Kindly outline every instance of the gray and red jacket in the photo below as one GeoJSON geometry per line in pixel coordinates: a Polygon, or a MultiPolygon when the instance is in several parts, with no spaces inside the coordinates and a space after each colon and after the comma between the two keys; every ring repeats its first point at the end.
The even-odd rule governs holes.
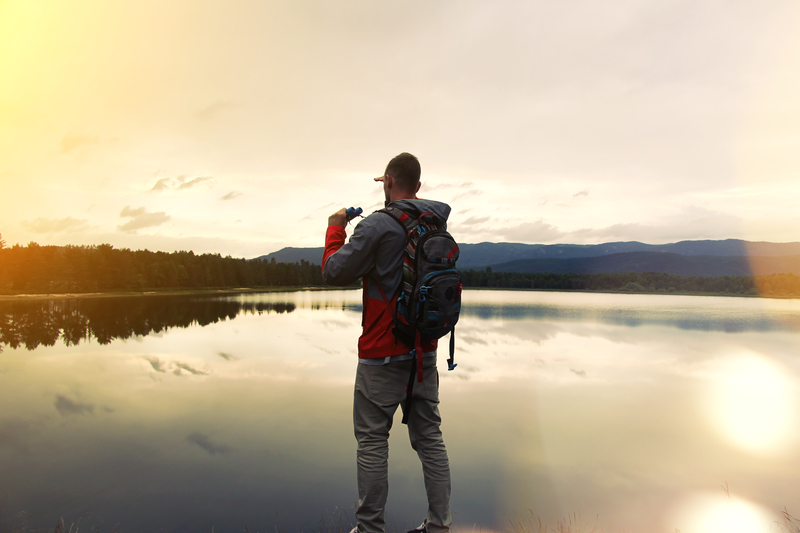
{"type": "MultiPolygon", "coordinates": [[[[346,286],[363,277],[362,333],[358,342],[359,358],[373,359],[410,353],[412,348],[396,340],[392,331],[397,298],[402,274],[402,265],[406,236],[404,229],[391,215],[375,211],[357,225],[349,241],[345,244],[346,233],[344,228],[336,225],[327,227],[325,247],[322,263],[322,278],[327,285],[346,286]]],[[[441,202],[419,199],[394,201],[388,204],[402,210],[412,216],[422,212],[432,212],[446,221],[451,207],[441,202]]],[[[437,340],[421,343],[423,352],[433,352],[437,346],[437,340]]]]}

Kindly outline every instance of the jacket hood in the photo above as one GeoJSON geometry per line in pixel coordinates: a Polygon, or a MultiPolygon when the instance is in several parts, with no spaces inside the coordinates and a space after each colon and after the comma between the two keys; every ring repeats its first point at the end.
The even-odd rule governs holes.
{"type": "Polygon", "coordinates": [[[440,217],[446,221],[450,213],[451,209],[449,205],[443,202],[433,200],[419,199],[405,199],[387,203],[386,206],[392,206],[407,212],[417,211],[418,213],[431,212],[440,217]]]}

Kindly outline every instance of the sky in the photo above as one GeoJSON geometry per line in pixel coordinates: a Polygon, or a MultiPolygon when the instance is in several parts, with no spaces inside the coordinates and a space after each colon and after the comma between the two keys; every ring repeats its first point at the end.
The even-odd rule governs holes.
{"type": "Polygon", "coordinates": [[[655,244],[685,240],[738,238],[776,242],[800,242],[800,37],[800,3],[789,1],[585,1],[555,2],[515,0],[369,1],[88,1],[0,0],[0,233],[7,244],[95,245],[255,257],[289,246],[323,246],[327,217],[341,207],[362,206],[368,213],[383,206],[382,186],[373,182],[393,156],[405,150],[419,156],[422,168],[421,196],[451,204],[450,230],[459,242],[596,243],[633,240],[655,244]]]}

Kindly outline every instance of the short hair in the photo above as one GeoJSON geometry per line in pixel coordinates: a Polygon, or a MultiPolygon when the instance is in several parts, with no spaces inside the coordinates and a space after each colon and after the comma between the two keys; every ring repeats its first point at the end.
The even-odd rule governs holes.
{"type": "Polygon", "coordinates": [[[385,174],[389,175],[394,179],[401,190],[414,193],[420,180],[421,170],[420,163],[414,155],[404,152],[391,159],[386,168],[385,174]]]}

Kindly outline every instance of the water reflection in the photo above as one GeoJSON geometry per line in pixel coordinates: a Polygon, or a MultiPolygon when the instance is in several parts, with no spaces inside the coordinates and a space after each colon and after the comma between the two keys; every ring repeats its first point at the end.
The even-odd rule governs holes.
{"type": "Polygon", "coordinates": [[[584,322],[589,321],[633,327],[648,325],[664,325],[687,330],[735,332],[754,331],[800,331],[800,301],[775,301],[752,298],[632,295],[579,293],[563,293],[508,291],[469,291],[462,314],[488,320],[496,319],[515,320],[527,319],[584,322]]]}
{"type": "Polygon", "coordinates": [[[195,325],[203,326],[223,320],[230,320],[241,314],[284,313],[291,312],[296,308],[293,302],[238,301],[230,299],[166,296],[97,298],[0,302],[0,350],[4,344],[14,349],[23,346],[30,351],[40,346],[53,346],[60,338],[67,347],[93,338],[100,344],[108,344],[114,340],[165,332],[172,328],[187,328],[195,325]]]}
{"type": "MultiPolygon", "coordinates": [[[[29,350],[5,350],[0,362],[0,512],[26,511],[31,527],[50,527],[57,517],[103,516],[103,530],[121,521],[121,531],[232,531],[319,530],[320,519],[331,520],[342,508],[351,515],[356,494],[351,409],[356,339],[360,331],[360,292],[328,291],[206,297],[30,302],[0,308],[5,335],[29,350]],[[83,325],[71,336],[65,317],[83,325]]],[[[747,519],[740,507],[718,507],[729,500],[719,487],[729,481],[733,498],[749,509],[800,512],[796,473],[800,465],[800,433],[794,421],[800,408],[800,335],[795,327],[800,310],[796,302],[733,298],[464,291],[465,313],[457,329],[457,371],[441,371],[441,407],[453,474],[453,507],[459,528],[502,530],[530,508],[552,527],[570,513],[601,517],[586,530],[670,532],[747,519]],[[704,327],[682,328],[682,320],[704,327]]],[[[417,459],[399,422],[391,434],[389,524],[402,532],[418,525],[425,508],[424,487],[417,459]]]]}
{"type": "MultiPolygon", "coordinates": [[[[231,296],[161,296],[75,299],[0,302],[0,347],[35,349],[39,346],[53,346],[59,339],[69,346],[94,338],[99,344],[108,344],[114,340],[165,332],[169,329],[208,325],[223,320],[232,320],[241,314],[288,313],[298,308],[319,311],[337,309],[361,313],[359,291],[332,291],[328,293],[261,293],[231,296]]],[[[648,325],[663,325],[686,330],[735,332],[756,331],[800,331],[800,307],[795,313],[793,303],[772,310],[764,308],[763,300],[736,298],[693,298],[687,303],[686,297],[621,295],[566,294],[487,291],[467,291],[462,316],[486,320],[597,322],[632,327],[648,325]]],[[[466,342],[482,342],[474,334],[466,333],[466,342]]]]}

